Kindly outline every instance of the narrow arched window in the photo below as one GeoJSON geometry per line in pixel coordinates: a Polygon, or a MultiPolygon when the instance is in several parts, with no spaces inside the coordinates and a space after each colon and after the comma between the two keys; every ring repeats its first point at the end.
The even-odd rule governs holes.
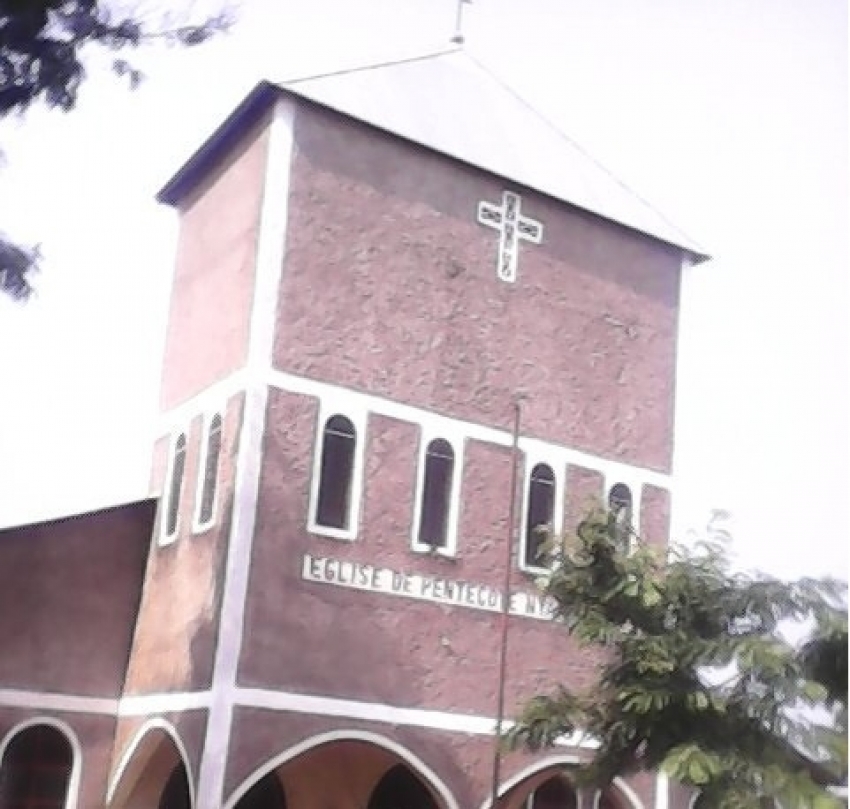
{"type": "Polygon", "coordinates": [[[213,522],[217,489],[219,466],[222,442],[222,417],[216,413],[210,421],[206,439],[205,458],[197,522],[201,527],[213,522]]]}
{"type": "Polygon", "coordinates": [[[73,753],[70,743],[64,734],[51,725],[38,725],[27,728],[16,735],[7,746],[0,767],[0,807],[15,809],[19,807],[38,807],[42,809],[65,809],[73,764],[73,753]]]}
{"type": "Polygon", "coordinates": [[[335,415],[327,420],[323,429],[320,474],[316,515],[317,525],[344,530],[349,528],[352,484],[355,457],[356,433],[352,422],[343,415],[335,415]]]}
{"type": "Polygon", "coordinates": [[[627,550],[629,546],[631,537],[633,520],[633,500],[630,488],[625,483],[617,483],[610,489],[608,500],[608,507],[614,522],[614,538],[621,550],[627,550]]]}
{"type": "Polygon", "coordinates": [[[447,544],[450,508],[455,459],[454,452],[450,443],[443,439],[435,439],[428,444],[425,455],[424,472],[418,533],[418,543],[437,548],[445,548],[447,544]]]}
{"type": "Polygon", "coordinates": [[[547,538],[546,529],[552,527],[555,498],[555,476],[551,466],[541,463],[532,468],[528,484],[527,507],[525,531],[524,565],[530,567],[541,567],[544,563],[542,556],[542,547],[547,538]]]}
{"type": "Polygon", "coordinates": [[[171,537],[176,533],[178,522],[183,481],[185,473],[186,451],[186,434],[180,433],[174,444],[170,480],[167,497],[168,497],[166,517],[166,536],[171,537]]]}

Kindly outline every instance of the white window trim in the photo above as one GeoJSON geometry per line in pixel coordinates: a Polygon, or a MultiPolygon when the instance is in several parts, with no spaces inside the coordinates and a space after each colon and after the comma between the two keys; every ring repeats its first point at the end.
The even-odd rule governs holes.
{"type": "Polygon", "coordinates": [[[628,476],[609,475],[605,476],[604,497],[604,507],[608,510],[611,491],[616,484],[624,484],[629,488],[632,498],[632,534],[630,532],[628,553],[630,554],[636,550],[637,544],[634,535],[641,536],[641,506],[642,482],[638,479],[628,476]]]}
{"type": "Polygon", "coordinates": [[[352,405],[343,398],[329,397],[321,400],[315,434],[307,529],[309,533],[340,540],[353,541],[357,538],[360,519],[362,501],[368,414],[366,410],[352,405]],[[324,439],[324,428],[327,420],[336,414],[349,418],[355,430],[355,450],[351,484],[348,529],[339,529],[321,525],[316,520],[321,472],[321,462],[324,439]]]}
{"type": "Polygon", "coordinates": [[[224,447],[223,439],[225,422],[224,415],[224,408],[207,412],[204,416],[202,424],[200,448],[196,479],[194,509],[192,525],[193,534],[201,534],[211,529],[217,522],[220,489],[219,480],[221,465],[221,457],[224,447]],[[214,495],[210,519],[202,523],[201,516],[203,491],[205,483],[210,434],[212,422],[217,415],[221,421],[220,444],[219,456],[214,487],[214,495]]]}
{"type": "Polygon", "coordinates": [[[421,425],[414,500],[413,518],[411,528],[411,548],[414,552],[422,554],[435,554],[450,558],[457,556],[461,482],[462,484],[465,448],[465,440],[462,434],[433,425],[421,425]],[[427,448],[430,443],[438,438],[449,443],[454,454],[454,460],[446,532],[446,543],[444,547],[436,548],[426,543],[421,543],[417,540],[422,510],[422,498],[424,490],[427,448]]]}
{"type": "Polygon", "coordinates": [[[522,479],[522,503],[517,562],[521,571],[536,575],[543,575],[551,573],[551,568],[539,565],[530,565],[525,562],[526,552],[526,526],[528,517],[531,471],[539,464],[545,463],[553,470],[555,481],[552,528],[554,536],[562,535],[564,523],[566,463],[563,453],[554,448],[547,451],[539,444],[526,450],[523,459],[524,465],[522,479]]]}
{"type": "MultiPolygon", "coordinates": [[[[159,535],[157,545],[163,547],[173,544],[179,536],[181,522],[180,509],[178,509],[174,532],[171,534],[167,534],[168,520],[168,513],[171,505],[172,487],[172,482],[176,457],[176,447],[178,439],[182,434],[184,438],[184,449],[185,457],[188,457],[188,446],[189,430],[184,428],[171,434],[169,442],[167,469],[161,502],[161,514],[159,535]]],[[[179,496],[184,491],[186,480],[186,465],[184,457],[184,469],[179,496]]]]}

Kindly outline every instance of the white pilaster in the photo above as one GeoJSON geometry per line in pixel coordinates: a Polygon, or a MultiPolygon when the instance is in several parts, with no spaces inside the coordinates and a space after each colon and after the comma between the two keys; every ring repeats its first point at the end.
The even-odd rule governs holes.
{"type": "Polygon", "coordinates": [[[262,447],[268,395],[267,370],[271,365],[275,331],[275,322],[288,219],[289,185],[293,140],[294,103],[278,99],[270,126],[266,169],[260,219],[248,354],[245,404],[237,458],[232,515],[225,570],[218,637],[212,679],[212,697],[199,773],[197,809],[218,809],[222,805],[224,781],[233,716],[235,685],[242,638],[251,553],[258,501],[262,447]]]}

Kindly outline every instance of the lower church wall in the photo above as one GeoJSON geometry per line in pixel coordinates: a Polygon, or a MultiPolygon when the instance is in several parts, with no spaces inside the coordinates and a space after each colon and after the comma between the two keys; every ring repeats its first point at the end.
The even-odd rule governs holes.
{"type": "MultiPolygon", "coordinates": [[[[234,719],[225,787],[224,809],[238,807],[239,799],[268,772],[275,772],[284,789],[288,805],[300,809],[363,809],[380,776],[395,764],[405,764],[425,784],[441,809],[482,809],[491,799],[494,741],[492,736],[305,714],[295,714],[244,707],[237,709],[234,719]]],[[[518,752],[503,755],[500,770],[500,805],[506,809],[520,809],[529,793],[551,776],[587,755],[577,748],[558,748],[534,755],[518,752]]],[[[650,809],[654,801],[654,776],[645,775],[617,783],[613,789],[616,809],[650,809]],[[627,794],[638,799],[637,805],[627,794]]],[[[587,792],[583,809],[593,809],[593,791],[587,792]]]]}

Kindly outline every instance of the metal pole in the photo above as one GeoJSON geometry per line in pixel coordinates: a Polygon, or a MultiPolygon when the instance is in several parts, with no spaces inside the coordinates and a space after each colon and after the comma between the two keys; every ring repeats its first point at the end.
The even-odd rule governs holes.
{"type": "Polygon", "coordinates": [[[512,463],[508,517],[505,548],[504,582],[502,595],[501,628],[499,651],[496,722],[491,791],[491,809],[495,809],[498,799],[498,791],[500,779],[501,757],[501,739],[504,716],[505,688],[507,661],[507,652],[511,591],[511,580],[513,556],[515,512],[517,498],[516,494],[519,460],[519,451],[518,446],[520,427],[521,405],[518,399],[514,401],[514,421],[511,459],[512,463]]]}
{"type": "Polygon", "coordinates": [[[455,26],[455,33],[451,40],[452,43],[460,45],[464,43],[464,38],[462,30],[462,16],[464,3],[470,0],[457,0],[457,4],[455,26]]]}

